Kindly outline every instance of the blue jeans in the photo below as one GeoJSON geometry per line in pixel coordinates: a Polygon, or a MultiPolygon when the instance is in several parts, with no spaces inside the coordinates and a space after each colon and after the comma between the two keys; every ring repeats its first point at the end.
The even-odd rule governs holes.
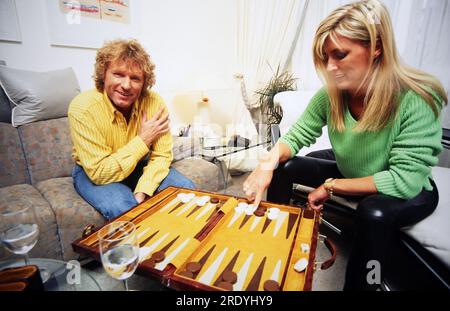
{"type": "MultiPolygon", "coordinates": [[[[143,164],[137,166],[133,173],[128,178],[121,182],[116,182],[103,185],[96,185],[91,181],[81,166],[77,165],[73,168],[72,175],[75,189],[81,197],[91,205],[107,219],[109,220],[122,214],[137,205],[133,192],[138,179],[142,174],[143,164]]],[[[157,188],[157,192],[161,191],[170,186],[174,186],[192,189],[196,189],[196,185],[189,179],[173,168],[170,168],[169,173],[157,188]]]]}

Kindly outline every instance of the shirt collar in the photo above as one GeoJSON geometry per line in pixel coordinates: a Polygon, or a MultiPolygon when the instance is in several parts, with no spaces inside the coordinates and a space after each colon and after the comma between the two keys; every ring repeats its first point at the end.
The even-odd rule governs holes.
{"type": "MultiPolygon", "coordinates": [[[[103,99],[105,103],[106,101],[106,107],[110,116],[111,123],[119,118],[120,118],[121,112],[119,112],[112,102],[110,100],[105,90],[103,92],[103,99]]],[[[139,111],[138,107],[140,106],[140,101],[138,98],[133,105],[130,117],[130,119],[138,115],[139,111]]]]}

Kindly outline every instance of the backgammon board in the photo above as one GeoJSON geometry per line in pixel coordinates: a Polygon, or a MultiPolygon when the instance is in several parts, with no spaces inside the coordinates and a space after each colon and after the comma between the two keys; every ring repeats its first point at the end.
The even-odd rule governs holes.
{"type": "MultiPolygon", "coordinates": [[[[159,279],[163,284],[172,288],[186,290],[220,290],[253,291],[271,290],[294,291],[311,290],[320,215],[309,209],[262,202],[257,209],[244,199],[215,193],[173,187],[169,187],[112,221],[132,221],[136,226],[140,251],[138,273],[159,279]]],[[[76,252],[90,255],[100,261],[97,233],[94,232],[72,243],[73,248],[76,252]]]]}

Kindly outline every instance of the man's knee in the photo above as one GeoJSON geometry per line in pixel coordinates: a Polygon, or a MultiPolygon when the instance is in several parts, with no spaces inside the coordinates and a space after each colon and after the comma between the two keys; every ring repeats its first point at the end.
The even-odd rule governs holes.
{"type": "Polygon", "coordinates": [[[110,219],[115,217],[125,212],[137,204],[131,189],[119,183],[113,183],[105,185],[97,186],[96,184],[89,187],[85,187],[77,190],[81,197],[102,214],[105,218],[110,219]]]}
{"type": "Polygon", "coordinates": [[[134,197],[126,196],[120,193],[116,193],[108,199],[103,200],[99,202],[97,202],[97,206],[93,206],[108,220],[118,216],[124,213],[129,210],[137,204],[137,202],[134,197]]]}
{"type": "Polygon", "coordinates": [[[159,188],[158,187],[158,191],[161,191],[170,186],[180,187],[185,188],[191,189],[195,189],[197,188],[194,182],[173,168],[171,168],[168,175],[162,182],[159,188]]]}
{"type": "Polygon", "coordinates": [[[175,186],[190,189],[195,189],[197,188],[194,182],[190,179],[180,174],[180,176],[174,180],[172,185],[175,186]]]}

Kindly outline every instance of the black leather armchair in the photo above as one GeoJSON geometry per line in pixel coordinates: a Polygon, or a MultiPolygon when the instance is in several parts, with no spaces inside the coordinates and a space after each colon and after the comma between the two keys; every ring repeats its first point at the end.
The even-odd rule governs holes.
{"type": "MultiPolygon", "coordinates": [[[[450,195],[448,191],[450,184],[450,168],[439,168],[440,179],[437,179],[433,172],[434,179],[440,191],[440,202],[435,212],[422,222],[428,221],[424,224],[419,223],[420,229],[418,234],[414,232],[414,228],[403,228],[398,231],[394,239],[389,263],[386,268],[382,282],[382,289],[387,290],[450,290],[450,268],[449,264],[450,258],[450,239],[446,236],[449,230],[443,227],[447,232],[442,232],[442,240],[448,241],[444,247],[444,251],[437,256],[435,252],[430,251],[434,246],[420,240],[427,230],[433,230],[433,234],[439,234],[439,228],[428,228],[433,226],[428,218],[445,216],[441,223],[450,221],[449,214],[450,206],[446,206],[450,201],[450,195]],[[439,216],[434,215],[440,209],[439,216]]],[[[353,216],[356,204],[339,198],[327,202],[323,210],[323,219],[321,227],[321,231],[331,238],[342,248],[347,248],[351,246],[352,235],[354,231],[353,216]]],[[[300,185],[293,188],[293,204],[305,204],[308,193],[307,189],[300,185]]],[[[443,135],[442,144],[445,149],[450,149],[450,129],[443,129],[443,135]]],[[[276,142],[280,135],[280,130],[275,126],[272,130],[272,141],[276,142]]]]}

